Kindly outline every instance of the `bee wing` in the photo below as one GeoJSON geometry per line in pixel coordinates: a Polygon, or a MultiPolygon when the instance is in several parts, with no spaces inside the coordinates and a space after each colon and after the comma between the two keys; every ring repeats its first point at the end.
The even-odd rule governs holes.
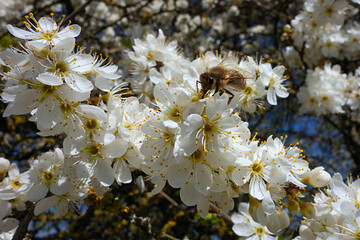
{"type": "Polygon", "coordinates": [[[242,68],[241,69],[238,65],[238,68],[236,70],[240,72],[243,76],[245,79],[251,79],[255,78],[255,75],[251,73],[250,72],[245,70],[242,68]]]}
{"type": "Polygon", "coordinates": [[[246,79],[241,72],[240,72],[236,70],[229,70],[227,75],[226,76],[222,81],[223,81],[223,83],[222,85],[226,88],[230,88],[237,91],[244,89],[246,86],[246,79]]]}
{"type": "Polygon", "coordinates": [[[255,75],[251,73],[240,67],[239,67],[237,58],[236,58],[232,55],[229,54],[229,55],[222,60],[219,64],[218,66],[223,67],[229,70],[233,70],[237,71],[246,79],[250,79],[255,78],[255,75]]]}
{"type": "Polygon", "coordinates": [[[239,68],[238,63],[237,65],[238,61],[234,56],[229,54],[229,55],[222,60],[219,64],[218,66],[223,67],[227,69],[235,69],[239,68]]]}

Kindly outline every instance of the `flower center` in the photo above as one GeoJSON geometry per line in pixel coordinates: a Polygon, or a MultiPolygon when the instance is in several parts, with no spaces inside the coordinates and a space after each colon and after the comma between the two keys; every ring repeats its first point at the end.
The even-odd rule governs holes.
{"type": "Polygon", "coordinates": [[[251,176],[253,177],[255,175],[260,175],[264,168],[260,160],[260,163],[259,161],[255,161],[251,166],[251,176]]]}
{"type": "Polygon", "coordinates": [[[208,123],[204,125],[203,128],[205,133],[208,134],[212,133],[215,129],[214,125],[212,123],[208,123]]]}
{"type": "Polygon", "coordinates": [[[85,124],[86,128],[90,130],[91,130],[95,129],[99,127],[99,121],[96,119],[88,119],[86,123],[85,124]]]}
{"type": "Polygon", "coordinates": [[[171,120],[175,120],[176,121],[181,120],[180,118],[181,114],[177,106],[173,108],[172,108],[169,113],[170,114],[168,114],[171,120]]]}
{"type": "Polygon", "coordinates": [[[89,146],[84,150],[88,152],[90,152],[88,153],[92,156],[99,156],[101,152],[100,151],[100,147],[98,145],[94,144],[89,146]]]}
{"type": "Polygon", "coordinates": [[[55,65],[55,71],[59,72],[60,73],[64,73],[68,72],[68,64],[63,62],[57,62],[55,65]]]}
{"type": "Polygon", "coordinates": [[[250,95],[253,91],[252,87],[249,86],[245,88],[244,92],[246,95],[250,95]]]}
{"type": "Polygon", "coordinates": [[[18,188],[22,185],[21,184],[18,180],[18,179],[10,181],[12,182],[12,184],[13,188],[17,189],[18,188]]]}
{"type": "Polygon", "coordinates": [[[44,31],[43,36],[46,40],[51,41],[53,38],[55,34],[56,33],[52,32],[46,31],[46,34],[44,31]]]}
{"type": "Polygon", "coordinates": [[[44,182],[49,182],[53,179],[54,175],[52,172],[43,172],[42,174],[42,178],[44,182]]]}
{"type": "Polygon", "coordinates": [[[204,151],[202,151],[198,149],[199,150],[197,150],[189,157],[193,163],[199,162],[203,160],[204,153],[202,152],[204,151]]]}
{"type": "Polygon", "coordinates": [[[256,235],[261,236],[265,233],[265,231],[263,227],[261,226],[260,226],[256,228],[255,231],[256,235]]]}
{"type": "Polygon", "coordinates": [[[49,96],[53,95],[54,92],[56,92],[57,88],[53,86],[46,85],[42,85],[41,88],[42,96],[49,96]]]}

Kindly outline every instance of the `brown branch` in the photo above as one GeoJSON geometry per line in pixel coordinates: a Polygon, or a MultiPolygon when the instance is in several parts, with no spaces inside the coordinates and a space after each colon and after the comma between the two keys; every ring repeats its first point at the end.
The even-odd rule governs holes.
{"type": "Polygon", "coordinates": [[[218,216],[222,218],[230,223],[234,224],[233,223],[233,222],[230,216],[227,214],[221,211],[222,210],[218,208],[214,203],[210,203],[210,208],[211,206],[212,210],[216,212],[218,216]]]}
{"type": "Polygon", "coordinates": [[[85,7],[89,5],[93,0],[89,0],[83,4],[74,11],[64,19],[64,23],[65,23],[72,19],[77,15],[80,13],[84,12],[85,11],[85,7]]]}
{"type": "Polygon", "coordinates": [[[180,206],[177,202],[164,192],[162,191],[159,193],[173,205],[176,207],[180,207],[180,206]]]}
{"type": "Polygon", "coordinates": [[[22,219],[19,224],[18,228],[17,228],[15,233],[13,237],[13,240],[22,240],[25,236],[27,232],[27,230],[29,223],[34,215],[34,212],[35,204],[31,204],[31,205],[28,209],[26,214],[22,219]]]}
{"type": "MultiPolygon", "coordinates": [[[[210,206],[213,211],[217,213],[217,215],[230,223],[233,223],[230,216],[227,214],[221,211],[215,204],[211,203],[210,202],[210,206]]],[[[173,199],[168,195],[165,192],[161,191],[160,194],[164,197],[172,204],[176,207],[182,208],[181,207],[181,205],[180,205],[173,199]]]]}

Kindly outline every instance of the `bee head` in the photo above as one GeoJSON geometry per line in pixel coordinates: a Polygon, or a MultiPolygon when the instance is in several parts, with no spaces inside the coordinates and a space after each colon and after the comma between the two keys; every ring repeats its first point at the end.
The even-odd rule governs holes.
{"type": "Polygon", "coordinates": [[[214,79],[206,72],[204,74],[203,72],[200,76],[200,82],[202,86],[202,87],[207,86],[208,86],[209,90],[211,88],[214,83],[214,79]]]}
{"type": "Polygon", "coordinates": [[[214,83],[214,79],[206,72],[200,75],[200,81],[199,81],[201,85],[201,91],[202,97],[200,98],[203,98],[206,94],[212,87],[214,83]]]}

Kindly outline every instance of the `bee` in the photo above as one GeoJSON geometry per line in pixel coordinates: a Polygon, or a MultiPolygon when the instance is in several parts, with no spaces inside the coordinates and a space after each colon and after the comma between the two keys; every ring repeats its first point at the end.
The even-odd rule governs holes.
{"type": "Polygon", "coordinates": [[[207,71],[201,74],[198,82],[201,85],[200,98],[203,98],[207,96],[211,90],[215,90],[214,91],[213,95],[219,92],[221,96],[225,92],[230,95],[229,103],[234,96],[233,91],[238,92],[246,88],[246,79],[251,79],[256,77],[253,74],[243,69],[238,66],[237,60],[234,56],[230,54],[224,59],[216,66],[211,68],[207,71]]]}

